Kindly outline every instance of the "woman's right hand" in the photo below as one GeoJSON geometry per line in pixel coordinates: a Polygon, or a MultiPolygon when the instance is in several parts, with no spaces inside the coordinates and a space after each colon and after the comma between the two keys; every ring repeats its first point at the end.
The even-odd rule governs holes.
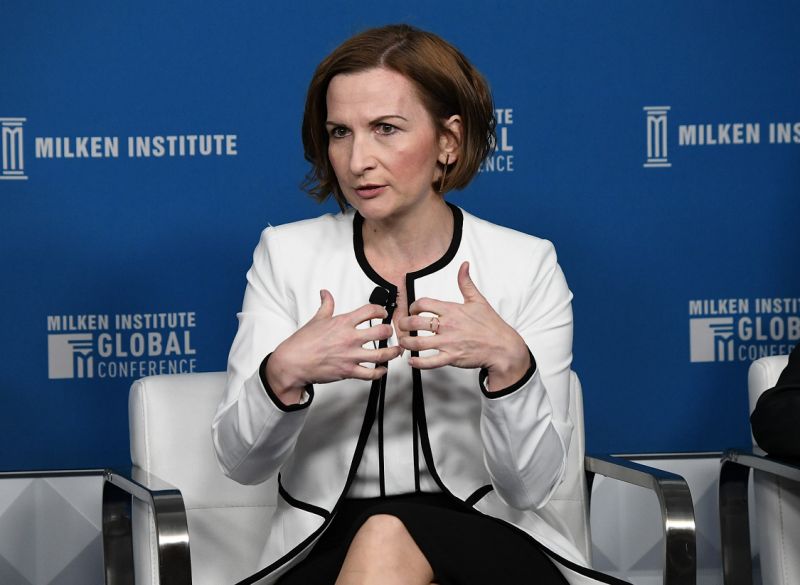
{"type": "Polygon", "coordinates": [[[383,376],[388,368],[377,364],[385,363],[399,356],[403,352],[400,346],[377,349],[364,349],[364,345],[390,338],[394,330],[390,324],[379,324],[364,328],[356,328],[359,324],[374,319],[385,319],[389,314],[381,305],[367,304],[349,313],[333,316],[334,300],[330,292],[324,289],[320,291],[321,305],[314,317],[278,346],[267,361],[266,378],[273,392],[286,405],[299,403],[306,384],[324,383],[347,379],[375,380],[383,376]],[[362,363],[374,363],[374,368],[363,366],[362,363]]]}

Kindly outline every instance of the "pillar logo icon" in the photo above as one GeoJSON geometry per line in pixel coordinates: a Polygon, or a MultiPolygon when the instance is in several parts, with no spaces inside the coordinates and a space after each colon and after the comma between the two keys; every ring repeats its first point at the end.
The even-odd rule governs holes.
{"type": "Polygon", "coordinates": [[[0,148],[2,160],[2,166],[0,169],[0,180],[27,180],[25,173],[24,162],[24,149],[23,128],[27,118],[17,117],[0,117],[0,148]]]}
{"type": "Polygon", "coordinates": [[[48,379],[94,378],[94,342],[92,333],[73,333],[71,334],[48,334],[48,379]]]}
{"type": "Polygon", "coordinates": [[[646,106],[642,109],[646,112],[646,123],[647,143],[646,162],[642,165],[647,168],[657,168],[672,167],[668,159],[668,112],[671,110],[670,106],[646,106]]]}
{"type": "Polygon", "coordinates": [[[717,317],[715,318],[690,318],[690,362],[721,362],[734,361],[734,317],[717,317]]]}

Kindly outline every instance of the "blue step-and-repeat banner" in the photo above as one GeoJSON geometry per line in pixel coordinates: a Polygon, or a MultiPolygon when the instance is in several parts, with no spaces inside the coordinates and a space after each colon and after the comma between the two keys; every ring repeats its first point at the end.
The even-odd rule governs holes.
{"type": "Polygon", "coordinates": [[[132,380],[147,374],[224,369],[253,249],[262,228],[336,210],[332,204],[319,206],[298,189],[306,170],[299,132],[306,85],[317,62],[346,37],[369,26],[404,21],[435,31],[461,48],[488,77],[495,95],[499,143],[474,184],[449,199],[485,219],[553,240],[575,297],[575,368],[584,383],[588,450],[619,452],[714,450],[749,443],[745,373],[751,359],[789,351],[800,338],[800,70],[800,4],[733,1],[499,2],[282,2],[142,1],[133,3],[81,0],[74,2],[5,2],[0,5],[0,122],[2,167],[0,174],[0,463],[5,468],[101,465],[127,460],[127,392],[132,380]]]}

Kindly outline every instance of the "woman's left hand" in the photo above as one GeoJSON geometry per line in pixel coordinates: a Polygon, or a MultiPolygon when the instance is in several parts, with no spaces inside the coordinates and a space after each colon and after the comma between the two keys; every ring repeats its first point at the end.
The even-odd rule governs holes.
{"type": "Polygon", "coordinates": [[[427,357],[413,357],[409,359],[410,366],[422,369],[433,369],[448,365],[464,368],[486,368],[489,374],[487,383],[489,391],[501,390],[519,381],[531,365],[528,348],[521,336],[498,315],[472,281],[469,274],[469,262],[463,262],[458,271],[458,285],[464,300],[463,304],[424,298],[416,300],[409,308],[410,316],[400,318],[397,323],[402,331],[433,331],[435,335],[421,336],[406,335],[399,338],[399,344],[410,351],[437,350],[438,354],[427,357]],[[423,312],[435,315],[434,317],[420,316],[423,312]]]}

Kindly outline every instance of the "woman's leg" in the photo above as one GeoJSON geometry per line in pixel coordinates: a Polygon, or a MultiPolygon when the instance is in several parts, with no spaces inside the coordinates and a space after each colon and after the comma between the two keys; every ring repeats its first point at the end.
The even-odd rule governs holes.
{"type": "Polygon", "coordinates": [[[430,585],[433,580],[433,570],[400,519],[389,514],[377,514],[369,517],[357,532],[351,543],[335,585],[430,585]]]}

